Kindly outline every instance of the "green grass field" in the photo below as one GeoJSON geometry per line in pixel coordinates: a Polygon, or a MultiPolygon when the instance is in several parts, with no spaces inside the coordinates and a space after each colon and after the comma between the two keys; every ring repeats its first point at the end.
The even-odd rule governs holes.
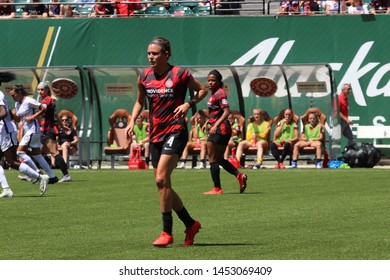
{"type": "Polygon", "coordinates": [[[182,259],[187,260],[210,259],[216,260],[253,259],[278,260],[310,260],[314,259],[349,260],[390,260],[390,170],[384,169],[317,170],[313,169],[279,170],[266,169],[262,170],[245,170],[249,177],[247,192],[239,194],[236,178],[221,170],[222,185],[225,193],[221,196],[206,196],[201,193],[213,187],[209,170],[175,170],[172,178],[174,187],[181,197],[192,216],[201,222],[202,228],[196,239],[194,247],[182,247],[184,226],[174,214],[174,234],[175,242],[171,247],[163,249],[154,247],[150,244],[160,233],[162,229],[158,198],[152,171],[104,170],[70,170],[74,182],[51,185],[43,198],[39,196],[38,185],[17,180],[18,172],[6,170],[7,178],[14,192],[14,199],[0,199],[1,227],[0,225],[1,241],[0,260],[89,260],[93,259],[108,260],[135,260],[182,259]]]}

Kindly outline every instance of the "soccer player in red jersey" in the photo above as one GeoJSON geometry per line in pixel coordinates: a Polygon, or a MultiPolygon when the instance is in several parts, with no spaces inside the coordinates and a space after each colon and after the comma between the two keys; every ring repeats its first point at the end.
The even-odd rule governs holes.
{"type": "Polygon", "coordinates": [[[241,193],[245,192],[247,176],[244,174],[239,172],[228,160],[224,159],[224,153],[230,139],[232,131],[231,125],[228,119],[230,112],[229,105],[225,91],[223,89],[222,75],[216,70],[212,70],[208,75],[207,79],[208,81],[208,85],[211,91],[211,95],[208,100],[209,118],[206,125],[210,125],[209,134],[207,141],[207,148],[209,159],[211,175],[215,187],[210,191],[203,193],[208,195],[223,194],[223,193],[220,181],[220,170],[219,166],[221,166],[228,172],[233,175],[235,175],[239,182],[240,192],[241,193]]]}
{"type": "MultiPolygon", "coordinates": [[[[56,138],[58,134],[58,130],[56,126],[56,106],[55,101],[52,97],[51,89],[47,82],[40,82],[37,87],[37,91],[42,99],[42,108],[43,113],[40,119],[40,124],[42,135],[41,139],[43,146],[43,150],[45,154],[50,153],[54,158],[56,163],[60,168],[63,176],[58,182],[67,182],[71,181],[71,177],[68,173],[67,165],[64,160],[58,149],[57,139],[56,138]]],[[[51,183],[58,181],[58,178],[51,179],[51,183]]]]}
{"type": "Polygon", "coordinates": [[[182,201],[178,194],[173,190],[171,182],[171,173],[175,168],[188,140],[188,131],[185,119],[188,109],[203,99],[207,94],[206,88],[190,74],[187,69],[177,66],[173,66],[168,63],[171,53],[170,41],[161,37],[154,37],[148,46],[147,53],[150,67],[141,72],[138,78],[138,95],[132,111],[132,117],[126,129],[128,135],[133,132],[134,122],[141,112],[146,98],[148,99],[150,116],[150,149],[156,184],[159,192],[163,224],[163,230],[160,236],[153,242],[154,246],[164,247],[173,243],[172,228],[172,210],[175,211],[186,227],[184,246],[192,245],[196,234],[201,227],[200,223],[192,218],[184,206],[182,201]],[[188,88],[198,93],[191,101],[185,102],[186,93],[188,88]]]}

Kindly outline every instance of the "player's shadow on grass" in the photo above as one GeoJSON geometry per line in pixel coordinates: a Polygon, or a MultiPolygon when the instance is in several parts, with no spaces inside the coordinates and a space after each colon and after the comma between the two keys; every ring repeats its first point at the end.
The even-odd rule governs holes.
{"type": "Polygon", "coordinates": [[[245,191],[244,193],[230,192],[224,192],[223,195],[241,195],[239,196],[246,195],[262,195],[266,194],[264,192],[254,191],[245,191]]]}
{"type": "Polygon", "coordinates": [[[46,194],[42,196],[39,194],[29,194],[23,195],[17,194],[19,195],[14,195],[13,198],[9,198],[11,199],[26,198],[38,198],[42,199],[47,198],[56,197],[54,196],[46,195],[46,194]]]}
{"type": "Polygon", "coordinates": [[[224,246],[222,247],[231,246],[253,246],[257,244],[251,243],[197,243],[191,246],[196,247],[217,247],[224,246]]]}

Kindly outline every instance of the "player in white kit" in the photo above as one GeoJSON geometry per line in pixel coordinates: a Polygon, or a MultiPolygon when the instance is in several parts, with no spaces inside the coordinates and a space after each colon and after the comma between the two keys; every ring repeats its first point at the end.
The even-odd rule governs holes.
{"type": "MultiPolygon", "coordinates": [[[[26,164],[18,161],[17,158],[16,152],[18,144],[17,139],[17,129],[16,124],[12,121],[8,103],[3,92],[0,90],[0,151],[5,157],[11,168],[18,170],[22,173],[40,182],[40,186],[41,196],[45,193],[47,186],[49,178],[47,175],[41,175],[26,164]]],[[[0,180],[3,190],[3,191],[0,195],[0,197],[13,197],[13,192],[9,186],[4,173],[4,169],[0,165],[0,180]]],[[[13,73],[0,73],[0,83],[10,81],[14,79],[13,73]]]]}
{"type": "Polygon", "coordinates": [[[24,133],[17,149],[17,154],[19,158],[37,172],[39,172],[39,170],[32,159],[27,153],[30,147],[30,150],[31,155],[41,168],[43,168],[49,176],[49,182],[53,183],[58,181],[58,179],[53,172],[47,162],[44,158],[41,151],[42,145],[40,140],[41,134],[40,127],[37,119],[38,119],[43,112],[40,103],[32,98],[27,96],[27,93],[22,85],[14,85],[11,90],[10,93],[15,102],[15,119],[18,121],[22,120],[24,133]]]}

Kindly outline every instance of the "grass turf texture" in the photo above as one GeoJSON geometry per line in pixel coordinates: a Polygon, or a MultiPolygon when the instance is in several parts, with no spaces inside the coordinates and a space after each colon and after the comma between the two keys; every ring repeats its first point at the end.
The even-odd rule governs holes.
{"type": "Polygon", "coordinates": [[[206,196],[201,193],[213,188],[209,170],[175,170],[172,179],[175,190],[179,193],[192,216],[201,222],[202,228],[196,238],[194,246],[186,247],[181,246],[184,239],[184,226],[174,213],[174,245],[164,249],[152,247],[151,242],[160,234],[162,227],[157,193],[152,171],[103,170],[99,171],[70,171],[74,182],[51,185],[44,197],[40,197],[38,185],[18,180],[16,171],[6,171],[7,178],[14,192],[14,199],[0,199],[1,227],[1,242],[0,259],[20,260],[25,259],[67,260],[92,259],[146,259],[150,260],[165,259],[215,259],[220,260],[241,259],[300,260],[323,259],[390,259],[390,235],[389,231],[390,203],[390,170],[377,169],[323,170],[312,169],[280,170],[245,170],[248,175],[248,188],[244,194],[239,194],[238,183],[234,177],[222,171],[221,176],[224,192],[223,196],[206,196]]]}

